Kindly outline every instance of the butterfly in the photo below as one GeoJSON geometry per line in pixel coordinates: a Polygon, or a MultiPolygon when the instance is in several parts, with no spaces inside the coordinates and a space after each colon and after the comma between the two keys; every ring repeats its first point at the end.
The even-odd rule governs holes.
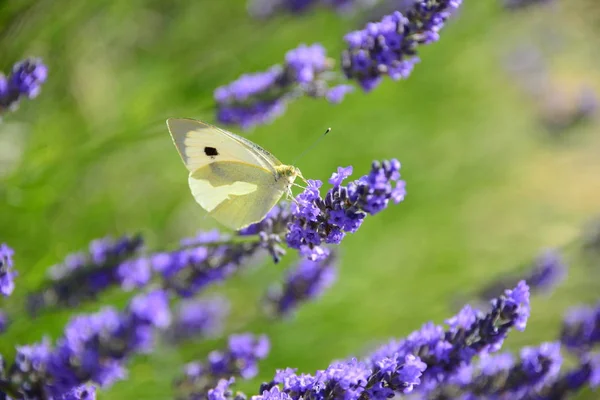
{"type": "Polygon", "coordinates": [[[191,119],[172,118],[167,120],[167,125],[174,143],[189,172],[188,182],[194,199],[218,222],[232,229],[237,230],[262,220],[281,198],[284,193],[291,197],[291,187],[298,176],[304,179],[298,167],[283,164],[269,152],[251,141],[227,131],[203,122],[191,119]]]}

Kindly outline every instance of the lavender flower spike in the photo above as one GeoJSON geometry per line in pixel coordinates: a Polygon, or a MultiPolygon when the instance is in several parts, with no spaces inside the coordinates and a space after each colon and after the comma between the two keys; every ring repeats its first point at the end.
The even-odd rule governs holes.
{"type": "Polygon", "coordinates": [[[270,288],[267,297],[267,306],[277,315],[281,316],[290,314],[294,310],[302,303],[310,299],[320,296],[328,287],[332,285],[336,278],[337,272],[335,265],[335,256],[332,252],[324,259],[319,261],[303,260],[288,270],[283,287],[275,286],[270,288]]]}
{"type": "Polygon", "coordinates": [[[13,264],[13,258],[14,251],[9,247],[5,244],[3,242],[0,246],[0,292],[4,297],[11,295],[14,289],[14,278],[17,274],[12,270],[13,264]]]}
{"type": "Polygon", "coordinates": [[[447,20],[458,8],[463,0],[419,0],[404,14],[397,12],[383,17],[379,23],[368,23],[364,30],[349,33],[344,37],[348,47],[342,54],[342,67],[347,78],[357,80],[365,91],[370,91],[378,85],[385,74],[395,80],[407,78],[418,61],[417,50],[420,45],[425,45],[439,40],[439,32],[447,20]]]}
{"type": "Polygon", "coordinates": [[[500,348],[503,341],[511,329],[524,330],[529,314],[529,291],[525,282],[521,281],[514,289],[508,290],[501,296],[491,301],[492,309],[486,314],[476,311],[467,305],[455,316],[446,321],[449,328],[444,331],[443,327],[428,323],[419,330],[412,333],[405,339],[398,341],[393,341],[374,352],[370,358],[372,365],[382,358],[401,359],[412,354],[419,355],[428,368],[423,375],[425,382],[430,385],[446,380],[456,372],[462,365],[469,364],[475,355],[496,351],[500,348]]]}
{"type": "Polygon", "coordinates": [[[47,77],[47,67],[38,59],[27,59],[14,65],[10,76],[6,77],[0,73],[0,115],[7,110],[14,110],[18,105],[21,98],[26,97],[31,99],[37,96],[41,90],[41,86],[45,81],[47,77]]]}
{"type": "MultiPolygon", "coordinates": [[[[529,292],[525,282],[520,282],[514,289],[510,290],[492,302],[492,310],[486,314],[478,313],[467,306],[456,316],[447,321],[449,328],[446,332],[440,327],[428,324],[402,341],[394,341],[373,353],[364,361],[353,359],[332,363],[327,369],[317,371],[314,375],[298,373],[292,369],[279,370],[272,381],[261,385],[259,395],[253,396],[251,400],[343,399],[353,400],[388,399],[414,392],[418,395],[430,391],[453,375],[461,367],[469,364],[475,355],[496,350],[512,327],[523,328],[529,313],[529,292]]],[[[530,349],[523,352],[523,370],[530,374],[532,381],[539,382],[556,371],[555,364],[541,370],[537,367],[547,358],[555,360],[557,347],[548,345],[537,351],[530,349]]],[[[218,386],[211,392],[221,395],[213,399],[230,400],[234,398],[228,387],[231,381],[217,381],[213,380],[213,387],[218,386]]],[[[196,377],[196,382],[206,382],[198,378],[204,376],[204,368],[196,363],[190,375],[196,377]]],[[[340,184],[343,177],[333,177],[334,183],[340,184]]],[[[341,169],[339,175],[347,175],[349,171],[341,169]]]]}
{"type": "Polygon", "coordinates": [[[478,363],[470,365],[466,364],[460,367],[456,374],[450,377],[447,381],[431,389],[426,398],[433,399],[465,398],[470,399],[523,399],[526,394],[539,390],[557,378],[562,362],[559,343],[544,343],[537,347],[526,347],[521,350],[520,361],[516,363],[510,354],[487,355],[483,353],[478,363]],[[463,397],[456,396],[459,392],[463,397]]]}
{"type": "Polygon", "coordinates": [[[296,197],[296,202],[291,205],[292,214],[291,221],[288,226],[289,231],[286,237],[288,246],[299,250],[312,261],[325,258],[328,253],[327,249],[323,248],[322,244],[339,244],[347,233],[356,232],[367,215],[374,215],[386,208],[391,200],[398,204],[405,198],[405,182],[400,179],[400,164],[398,160],[394,160],[373,163],[369,174],[342,187],[342,183],[352,172],[352,168],[339,168],[337,173],[333,173],[330,183],[335,186],[329,190],[324,199],[320,195],[321,182],[309,180],[307,189],[296,197]]]}
{"type": "Polygon", "coordinates": [[[388,399],[395,396],[412,392],[421,382],[420,378],[426,366],[417,356],[409,355],[402,359],[395,359],[383,358],[371,366],[367,363],[353,359],[341,362],[333,362],[327,369],[317,371],[315,375],[303,374],[297,374],[293,369],[279,370],[273,381],[262,385],[260,390],[262,394],[258,396],[253,396],[253,400],[284,399],[347,399],[351,400],[374,399],[388,399]]]}
{"type": "Polygon", "coordinates": [[[121,313],[111,308],[106,308],[96,314],[74,317],[66,327],[64,336],[58,340],[56,347],[48,356],[46,369],[49,377],[47,390],[55,396],[59,396],[69,392],[78,386],[89,381],[95,382],[102,387],[107,387],[126,376],[125,362],[133,353],[148,352],[153,348],[153,330],[166,328],[170,322],[169,308],[166,293],[156,290],[133,298],[127,310],[121,313]]]}
{"type": "Polygon", "coordinates": [[[570,309],[564,320],[561,335],[561,341],[564,346],[572,352],[576,354],[584,354],[591,350],[596,344],[600,343],[600,301],[594,307],[586,306],[581,306],[570,309]]]}
{"type": "MultiPolygon", "coordinates": [[[[239,334],[229,336],[228,350],[222,351],[214,351],[210,353],[207,360],[203,362],[193,362],[186,365],[184,377],[176,381],[175,385],[180,393],[186,398],[207,399],[206,395],[212,387],[218,393],[225,393],[229,384],[227,380],[235,376],[239,376],[245,379],[253,378],[258,372],[258,361],[266,357],[270,348],[269,339],[265,336],[255,336],[251,334],[239,334]]],[[[213,396],[217,394],[213,392],[213,396]]]]}
{"type": "Polygon", "coordinates": [[[109,237],[93,240],[89,245],[88,252],[79,252],[71,254],[61,263],[49,268],[49,281],[28,297],[28,308],[31,314],[36,314],[41,308],[56,306],[72,306],[87,300],[94,299],[97,294],[111,286],[120,284],[126,289],[143,286],[150,278],[148,262],[143,259],[130,262],[124,261],[136,255],[143,245],[143,239],[139,236],[124,236],[115,240],[109,237]]]}
{"type": "Polygon", "coordinates": [[[582,356],[579,360],[579,364],[575,367],[567,371],[553,381],[547,382],[545,386],[541,389],[532,390],[521,397],[525,400],[555,400],[571,398],[569,394],[574,394],[586,387],[586,386],[594,390],[600,387],[600,354],[594,354],[590,353],[582,356]]]}
{"type": "Polygon", "coordinates": [[[151,256],[152,268],[160,277],[165,288],[183,297],[190,297],[198,293],[210,285],[222,281],[239,270],[247,264],[247,260],[263,248],[263,242],[259,240],[250,242],[217,244],[209,245],[209,242],[222,242],[228,238],[216,232],[201,233],[201,238],[185,239],[181,242],[183,248],[171,252],[157,253],[151,256]]]}
{"type": "Polygon", "coordinates": [[[170,330],[169,335],[173,340],[178,341],[189,338],[200,338],[213,336],[221,331],[223,327],[223,321],[229,310],[229,304],[225,298],[218,297],[196,300],[183,300],[179,305],[178,312],[170,330]]]}
{"type": "Polygon", "coordinates": [[[264,72],[244,75],[228,85],[217,88],[214,93],[214,97],[217,104],[217,119],[224,124],[238,125],[244,129],[257,125],[267,123],[283,113],[289,101],[301,95],[307,95],[311,97],[325,97],[331,102],[336,103],[342,100],[344,94],[352,89],[348,85],[342,85],[330,88],[329,83],[333,62],[326,57],[325,49],[320,44],[314,44],[310,46],[302,45],[286,53],[284,66],[276,65],[264,72]]]}
{"type": "Polygon", "coordinates": [[[241,236],[258,235],[260,239],[260,243],[261,247],[268,251],[275,263],[279,262],[282,256],[286,253],[281,244],[281,238],[287,229],[287,225],[291,216],[288,203],[283,201],[272,208],[262,221],[251,225],[237,232],[241,236]]]}
{"type": "MultiPolygon", "coordinates": [[[[95,400],[95,387],[87,384],[76,385],[62,393],[56,392],[52,392],[52,387],[55,383],[52,377],[48,375],[48,364],[52,356],[52,350],[48,339],[44,339],[41,343],[25,346],[17,346],[17,353],[14,361],[7,370],[5,375],[0,378],[0,394],[8,394],[12,398],[43,399],[70,400],[95,400]]],[[[89,361],[93,360],[95,354],[89,354],[89,361]]]]}
{"type": "Polygon", "coordinates": [[[9,321],[7,316],[4,312],[4,311],[0,309],[0,334],[5,332],[9,324],[9,321]]]}

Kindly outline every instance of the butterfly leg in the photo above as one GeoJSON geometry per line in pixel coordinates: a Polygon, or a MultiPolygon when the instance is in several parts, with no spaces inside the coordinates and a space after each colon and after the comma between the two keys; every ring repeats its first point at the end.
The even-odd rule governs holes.
{"type": "Polygon", "coordinates": [[[286,200],[289,200],[293,202],[297,205],[299,206],[300,205],[299,203],[293,195],[292,190],[291,192],[291,187],[288,187],[288,189],[286,193],[286,200]]]}

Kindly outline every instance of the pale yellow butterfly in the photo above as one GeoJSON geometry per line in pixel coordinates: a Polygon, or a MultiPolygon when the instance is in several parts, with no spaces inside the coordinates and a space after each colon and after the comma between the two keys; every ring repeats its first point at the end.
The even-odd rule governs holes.
{"type": "Polygon", "coordinates": [[[227,131],[203,122],[191,119],[176,119],[172,118],[167,120],[167,125],[173,140],[189,172],[188,183],[195,199],[208,213],[212,217],[225,226],[237,230],[262,220],[276,204],[284,193],[291,195],[291,187],[298,176],[302,176],[300,170],[294,166],[284,165],[270,153],[251,141],[227,131]]]}

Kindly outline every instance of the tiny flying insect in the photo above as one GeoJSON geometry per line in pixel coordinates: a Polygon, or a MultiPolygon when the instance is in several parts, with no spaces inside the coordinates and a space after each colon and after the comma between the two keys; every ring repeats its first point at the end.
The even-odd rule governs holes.
{"type": "Polygon", "coordinates": [[[215,220],[232,229],[237,230],[262,220],[281,198],[284,193],[291,197],[291,187],[298,176],[304,180],[298,167],[283,164],[270,153],[251,141],[227,131],[203,122],[191,119],[172,118],[167,120],[167,125],[174,143],[184,163],[189,171],[188,183],[195,199],[215,220]]]}

